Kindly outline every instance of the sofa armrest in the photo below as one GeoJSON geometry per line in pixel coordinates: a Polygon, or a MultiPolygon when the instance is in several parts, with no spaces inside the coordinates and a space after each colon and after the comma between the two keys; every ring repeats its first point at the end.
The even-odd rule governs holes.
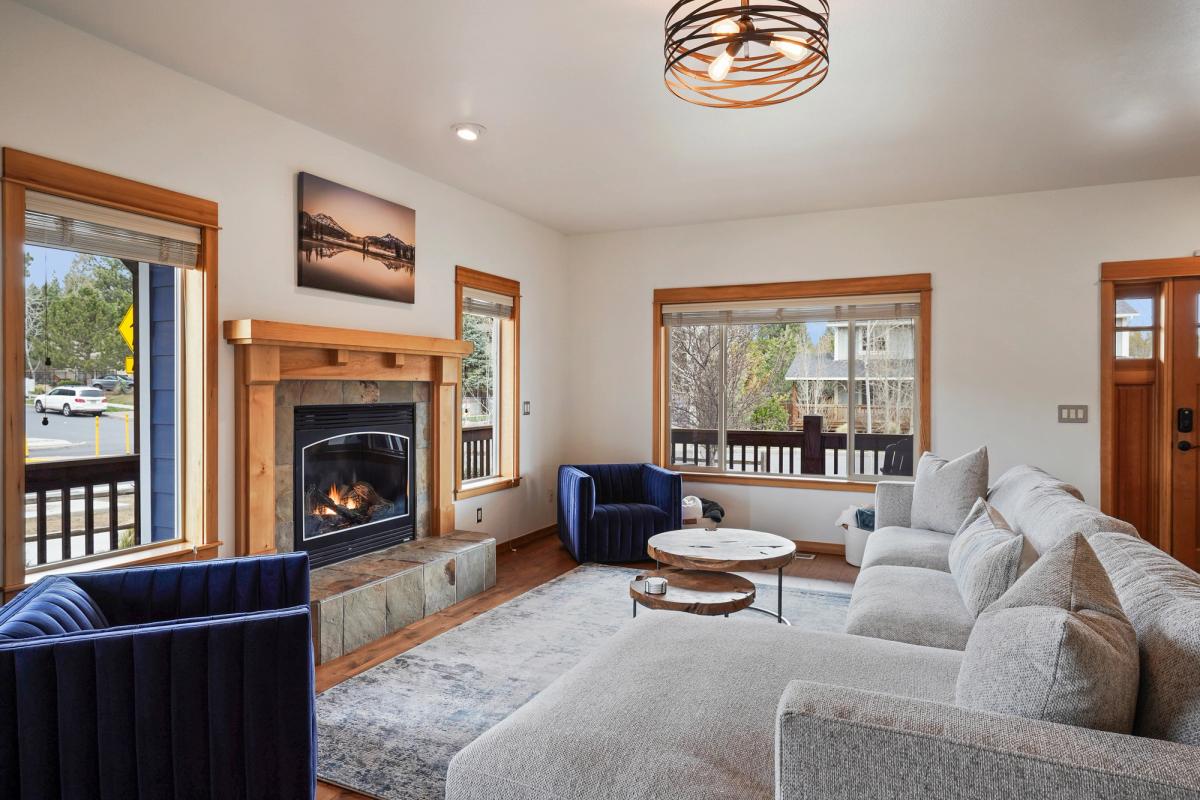
{"type": "Polygon", "coordinates": [[[309,574],[307,553],[299,552],[269,556],[193,562],[132,569],[73,574],[68,576],[92,598],[103,611],[111,626],[134,625],[157,621],[274,610],[307,605],[309,601],[309,574]]]}
{"type": "Polygon", "coordinates": [[[875,530],[892,526],[909,527],[911,522],[911,510],[914,486],[913,482],[889,481],[882,481],[876,484],[875,499],[875,530]]]}
{"type": "Polygon", "coordinates": [[[960,797],[1036,797],[1040,800],[1089,800],[1102,797],[1126,797],[1141,800],[1195,800],[1200,797],[1200,748],[1161,741],[965,709],[958,706],[804,681],[790,682],[778,707],[776,731],[776,795],[778,800],[860,800],[864,798],[960,797]]]}
{"type": "Polygon", "coordinates": [[[558,525],[560,538],[582,544],[589,521],[594,517],[596,501],[596,488],[593,478],[578,468],[563,465],[559,467],[558,482],[558,525]]]}
{"type": "Polygon", "coordinates": [[[651,464],[644,464],[642,472],[643,493],[648,503],[653,504],[667,513],[670,520],[668,530],[675,530],[682,527],[682,475],[651,464]]]}
{"type": "Polygon", "coordinates": [[[10,641],[0,645],[0,797],[125,797],[193,795],[215,797],[311,798],[315,791],[315,742],[314,685],[309,611],[307,606],[228,617],[10,641]]]}

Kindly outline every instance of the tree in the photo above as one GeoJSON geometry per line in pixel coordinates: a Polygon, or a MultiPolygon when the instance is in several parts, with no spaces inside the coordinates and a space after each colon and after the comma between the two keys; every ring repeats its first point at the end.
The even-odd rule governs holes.
{"type": "Polygon", "coordinates": [[[463,322],[463,338],[474,344],[474,351],[463,360],[463,397],[477,400],[485,413],[491,414],[495,392],[494,335],[496,326],[494,318],[465,313],[462,318],[463,322]]]}

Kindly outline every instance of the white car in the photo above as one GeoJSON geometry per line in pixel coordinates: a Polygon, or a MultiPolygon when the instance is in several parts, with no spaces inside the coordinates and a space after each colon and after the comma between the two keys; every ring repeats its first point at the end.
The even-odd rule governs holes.
{"type": "Polygon", "coordinates": [[[90,387],[78,386],[65,386],[56,388],[45,394],[34,397],[34,408],[36,412],[55,411],[67,416],[77,413],[88,413],[100,416],[107,410],[107,398],[102,390],[90,387]]]}

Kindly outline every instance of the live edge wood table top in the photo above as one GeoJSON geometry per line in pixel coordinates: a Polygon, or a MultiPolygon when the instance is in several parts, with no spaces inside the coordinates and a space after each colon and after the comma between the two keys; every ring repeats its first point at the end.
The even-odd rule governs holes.
{"type": "Polygon", "coordinates": [[[726,615],[749,607],[755,600],[756,586],[744,577],[722,572],[690,570],[667,568],[639,573],[630,584],[630,596],[642,606],[653,609],[678,611],[707,616],[726,615]],[[646,579],[651,577],[662,577],[668,580],[665,594],[650,594],[646,592],[646,579]]]}
{"type": "Polygon", "coordinates": [[[697,528],[693,529],[670,531],[655,535],[648,540],[647,549],[649,556],[664,564],[683,569],[733,572],[740,571],[762,571],[782,568],[792,561],[796,552],[796,544],[790,540],[770,533],[741,529],[711,529],[697,528]]]}

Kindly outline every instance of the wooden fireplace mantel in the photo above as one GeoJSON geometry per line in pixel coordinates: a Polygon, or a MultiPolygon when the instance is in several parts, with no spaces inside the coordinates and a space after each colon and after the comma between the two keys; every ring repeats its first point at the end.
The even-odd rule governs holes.
{"type": "Polygon", "coordinates": [[[235,347],[235,538],[237,555],[256,555],[274,552],[276,499],[275,451],[275,387],[281,380],[323,380],[430,381],[430,441],[432,453],[430,526],[434,536],[454,531],[453,493],[459,457],[455,421],[461,360],[473,350],[472,343],[459,340],[249,319],[224,322],[224,338],[235,347]]]}

